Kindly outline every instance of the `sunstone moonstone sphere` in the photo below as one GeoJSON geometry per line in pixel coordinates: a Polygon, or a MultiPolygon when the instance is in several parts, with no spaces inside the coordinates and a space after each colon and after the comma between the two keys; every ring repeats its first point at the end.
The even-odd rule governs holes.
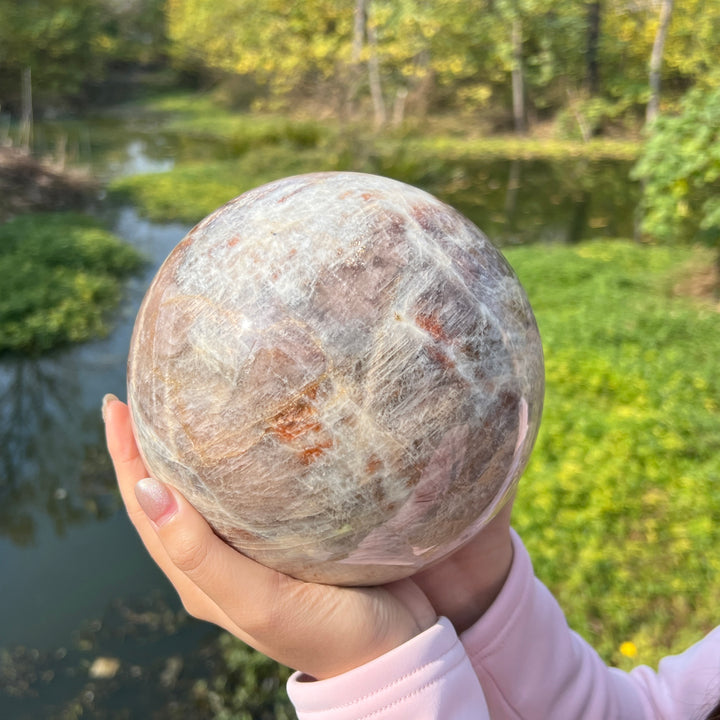
{"type": "Polygon", "coordinates": [[[136,439],[150,474],[178,488],[227,542],[250,557],[300,579],[346,585],[380,584],[412,574],[462,545],[497,513],[523,471],[539,428],[545,379],[540,337],[527,297],[508,263],[476,227],[455,210],[419,189],[386,178],[356,173],[317,173],[278,180],[236,198],[198,224],[166,259],[149,288],[137,318],[129,355],[128,396],[136,439]]]}

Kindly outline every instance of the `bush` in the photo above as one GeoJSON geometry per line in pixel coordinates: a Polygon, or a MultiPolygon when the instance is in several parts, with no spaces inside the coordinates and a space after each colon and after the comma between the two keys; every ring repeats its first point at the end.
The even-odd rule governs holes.
{"type": "Polygon", "coordinates": [[[720,249],[720,86],[714,89],[694,88],[684,97],[678,115],[661,115],[654,121],[640,158],[632,175],[644,183],[642,230],[650,236],[664,242],[703,241],[720,249]]]}
{"type": "Polygon", "coordinates": [[[194,690],[195,695],[207,697],[215,720],[295,720],[296,715],[288,697],[285,687],[291,671],[249,647],[229,634],[222,634],[219,640],[225,667],[211,682],[199,681],[194,690]]]}
{"type": "Polygon", "coordinates": [[[0,286],[4,289],[0,301],[0,352],[13,351],[27,353],[41,352],[66,343],[82,341],[106,333],[108,328],[107,314],[120,298],[120,279],[138,269],[142,261],[137,252],[100,227],[91,218],[71,213],[22,215],[0,226],[0,286]]]}

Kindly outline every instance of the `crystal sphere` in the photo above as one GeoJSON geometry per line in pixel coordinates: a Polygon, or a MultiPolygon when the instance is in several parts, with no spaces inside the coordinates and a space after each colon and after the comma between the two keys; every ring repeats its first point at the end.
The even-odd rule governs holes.
{"type": "Polygon", "coordinates": [[[227,543],[260,562],[303,580],[346,585],[375,585],[408,576],[463,545],[497,513],[523,471],[537,434],[543,401],[544,375],[541,341],[529,302],[511,267],[477,227],[452,208],[423,191],[400,182],[368,174],[341,172],[300,175],[276,181],[239,196],[200,222],[168,256],[149,287],[137,317],[128,361],[128,398],[136,440],[150,474],[178,488],[227,543]]]}

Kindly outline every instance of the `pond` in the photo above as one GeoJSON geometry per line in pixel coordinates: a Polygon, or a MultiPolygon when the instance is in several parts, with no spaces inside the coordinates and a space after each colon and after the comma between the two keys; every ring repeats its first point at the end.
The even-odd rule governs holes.
{"type": "MultiPolygon", "coordinates": [[[[99,402],[107,391],[124,397],[126,357],[134,317],[155,269],[189,229],[189,225],[148,223],[131,207],[100,209],[114,231],[140,249],[151,260],[145,272],[130,281],[111,336],[37,359],[7,359],[0,361],[0,668],[0,717],[10,720],[63,717],[72,708],[83,708],[94,717],[113,717],[113,707],[143,718],[168,705],[173,692],[179,692],[178,666],[189,682],[204,673],[197,651],[216,635],[215,629],[186,619],[173,591],[146,554],[127,519],[116,492],[113,474],[105,449],[99,402]],[[171,682],[161,688],[149,678],[168,677],[168,658],[180,659],[171,682]],[[110,665],[98,666],[98,658],[109,658],[110,665]]],[[[527,241],[572,241],[591,235],[631,236],[637,189],[629,182],[627,163],[555,163],[510,161],[458,164],[449,169],[441,187],[429,187],[464,212],[501,245],[527,241]]],[[[196,155],[213,158],[219,151],[211,144],[178,144],[173,139],[105,124],[97,127],[83,125],[77,159],[90,160],[102,176],[171,169],[176,159],[196,155]]]]}

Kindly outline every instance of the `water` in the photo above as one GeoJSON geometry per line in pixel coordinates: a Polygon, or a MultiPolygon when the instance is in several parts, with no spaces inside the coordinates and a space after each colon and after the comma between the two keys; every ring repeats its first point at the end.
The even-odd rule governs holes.
{"type": "MultiPolygon", "coordinates": [[[[141,219],[132,207],[104,210],[111,229],[143,252],[150,261],[143,274],[129,281],[111,336],[38,359],[7,359],[0,362],[0,719],[57,718],[75,702],[97,717],[101,694],[114,692],[105,703],[136,709],[138,718],[166,705],[173,686],[161,691],[144,668],[163,665],[169,656],[183,657],[187,675],[200,647],[212,633],[202,624],[184,621],[175,593],[146,554],[125,515],[105,448],[100,402],[106,391],[124,397],[126,356],[135,315],[154,271],[190,227],[179,224],[154,224],[141,219]],[[102,654],[121,659],[120,681],[102,686],[87,679],[92,662],[102,654]]],[[[494,239],[505,245],[527,240],[575,240],[591,234],[631,235],[636,191],[627,182],[627,164],[559,164],[509,161],[488,163],[465,163],[448,169],[441,187],[427,186],[469,216],[494,239]]],[[[104,176],[170,169],[181,150],[170,140],[105,122],[93,129],[98,142],[84,125],[63,146],[104,176]]],[[[218,152],[216,145],[186,146],[181,151],[213,158],[218,152]]]]}
{"type": "Polygon", "coordinates": [[[633,237],[635,208],[638,200],[638,187],[628,179],[630,163],[614,161],[589,161],[582,159],[571,159],[566,162],[517,160],[468,161],[451,169],[450,180],[437,188],[444,200],[458,209],[479,226],[496,243],[503,246],[533,242],[577,242],[585,238],[608,237],[633,237]]]}
{"type": "MultiPolygon", "coordinates": [[[[113,230],[139,248],[150,259],[146,272],[130,281],[111,336],[38,359],[15,359],[0,361],[0,619],[0,719],[49,718],[78,694],[86,693],[88,666],[99,655],[122,657],[127,668],[150,666],[176,654],[192,653],[212,632],[209,627],[182,621],[179,599],[142,547],[123,510],[106,450],[99,403],[107,391],[124,398],[126,357],[133,323],[143,295],[158,265],[190,228],[177,224],[152,224],[140,219],[132,208],[123,208],[114,215],[113,230]],[[33,664],[26,675],[36,674],[35,665],[47,665],[53,682],[35,682],[27,693],[14,699],[12,671],[29,653],[33,664]],[[126,642],[125,636],[138,630],[137,617],[149,613],[176,613],[172,632],[140,627],[139,637],[126,642]],[[1,653],[11,653],[12,662],[1,653]]],[[[149,687],[138,710],[142,713],[168,700],[149,687]]]]}
{"type": "Polygon", "coordinates": [[[121,513],[112,472],[105,455],[100,403],[106,391],[124,396],[126,354],[135,314],[154,270],[189,228],[178,225],[152,225],[138,218],[129,207],[118,214],[114,230],[131,241],[152,260],[145,274],[130,281],[114,331],[107,339],[93,342],[41,359],[12,359],[0,363],[0,427],[2,476],[10,481],[3,488],[0,534],[0,561],[5,579],[12,578],[17,591],[0,593],[0,616],[3,620],[2,645],[26,644],[37,646],[63,644],[68,627],[77,627],[85,618],[100,615],[105,604],[130,586],[138,594],[158,587],[157,575],[121,513]],[[48,589],[52,588],[52,603],[48,602],[48,589]]]}

